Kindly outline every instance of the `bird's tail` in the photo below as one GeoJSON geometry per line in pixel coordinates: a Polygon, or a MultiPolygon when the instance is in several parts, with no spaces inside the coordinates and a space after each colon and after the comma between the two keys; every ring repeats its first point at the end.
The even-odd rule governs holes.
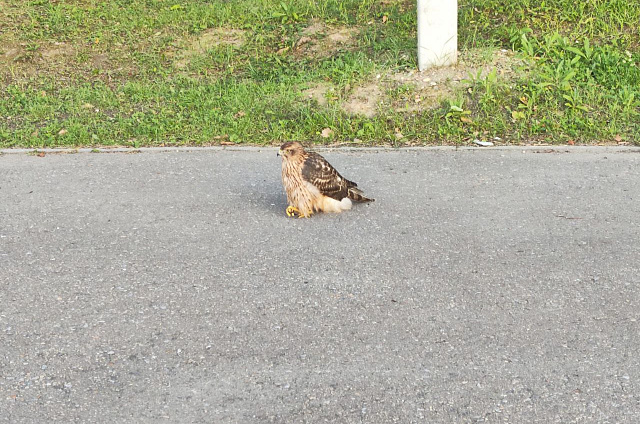
{"type": "Polygon", "coordinates": [[[348,198],[356,202],[373,202],[375,199],[365,197],[364,194],[359,188],[355,187],[349,187],[348,192],[348,198]]]}

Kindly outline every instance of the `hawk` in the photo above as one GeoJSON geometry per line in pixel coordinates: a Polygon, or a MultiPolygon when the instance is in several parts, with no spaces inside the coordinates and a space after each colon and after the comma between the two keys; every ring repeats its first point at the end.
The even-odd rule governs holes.
{"type": "Polygon", "coordinates": [[[312,152],[307,152],[299,142],[291,141],[281,145],[278,155],[282,157],[282,181],[287,195],[288,205],[286,212],[287,216],[309,217],[316,212],[340,212],[351,209],[352,201],[359,202],[369,202],[374,200],[364,196],[363,192],[357,188],[357,184],[344,178],[319,154],[312,152]]]}

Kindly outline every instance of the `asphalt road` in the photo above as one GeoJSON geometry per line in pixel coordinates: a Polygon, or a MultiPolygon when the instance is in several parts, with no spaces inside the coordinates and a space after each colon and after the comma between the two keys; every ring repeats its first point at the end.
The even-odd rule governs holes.
{"type": "Polygon", "coordinates": [[[324,156],[377,200],[342,214],[288,219],[275,149],[181,151],[175,152],[48,154],[44,157],[22,154],[0,155],[0,423],[86,422],[111,423],[394,423],[640,423],[640,151],[631,149],[517,149],[327,151],[324,156]]]}

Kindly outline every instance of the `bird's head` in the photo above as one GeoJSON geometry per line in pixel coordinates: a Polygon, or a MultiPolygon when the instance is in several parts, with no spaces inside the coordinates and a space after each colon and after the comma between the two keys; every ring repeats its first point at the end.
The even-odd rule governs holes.
{"type": "Polygon", "coordinates": [[[278,152],[278,156],[282,156],[285,160],[286,159],[299,154],[304,153],[304,149],[300,142],[294,141],[290,141],[281,145],[278,152]]]}

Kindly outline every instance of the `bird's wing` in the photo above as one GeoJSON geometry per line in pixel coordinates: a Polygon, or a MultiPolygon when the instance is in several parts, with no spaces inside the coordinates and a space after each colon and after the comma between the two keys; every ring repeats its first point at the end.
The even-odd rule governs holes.
{"type": "Polygon", "coordinates": [[[337,200],[341,200],[349,195],[349,188],[356,187],[356,183],[348,180],[343,177],[320,155],[314,152],[310,152],[302,167],[302,173],[303,179],[316,187],[323,194],[337,200]]]}

